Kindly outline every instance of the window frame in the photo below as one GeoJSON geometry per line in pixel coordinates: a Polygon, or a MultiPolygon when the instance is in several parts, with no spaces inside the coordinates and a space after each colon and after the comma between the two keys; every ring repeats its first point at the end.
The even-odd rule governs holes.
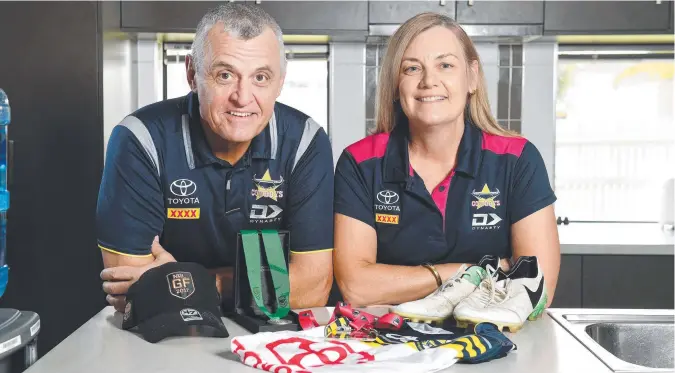
{"type": "MultiPolygon", "coordinates": [[[[600,61],[637,60],[636,59],[672,60],[675,64],[675,53],[673,44],[559,44],[558,46],[555,76],[557,81],[559,76],[558,63],[561,62],[593,60],[600,61]]],[[[604,224],[608,223],[629,224],[655,224],[659,221],[627,220],[594,220],[574,219],[567,216],[557,216],[558,226],[564,221],[566,225],[572,223],[593,223],[604,224]]],[[[555,170],[558,155],[557,152],[558,143],[556,138],[554,142],[554,159],[553,163],[554,167],[553,188],[555,189],[558,174],[555,170]]],[[[557,128],[558,122],[557,116],[554,112],[555,120],[555,125],[557,128]]]]}

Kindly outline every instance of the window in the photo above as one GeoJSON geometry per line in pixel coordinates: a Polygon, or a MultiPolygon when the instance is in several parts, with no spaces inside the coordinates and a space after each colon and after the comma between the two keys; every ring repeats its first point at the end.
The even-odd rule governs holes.
{"type": "Polygon", "coordinates": [[[658,222],[662,207],[662,189],[666,179],[675,177],[675,129],[673,122],[673,62],[672,53],[656,57],[637,55],[632,51],[630,56],[623,55],[610,58],[597,55],[593,58],[583,58],[573,52],[560,56],[558,67],[558,86],[556,122],[555,188],[558,199],[556,210],[558,216],[567,217],[571,221],[640,222],[658,222]]]}
{"type": "MultiPolygon", "coordinates": [[[[285,81],[281,94],[277,101],[283,103],[301,111],[310,116],[328,132],[328,49],[326,45],[286,45],[288,63],[285,81]]],[[[165,44],[165,51],[165,98],[172,98],[182,96],[189,92],[185,69],[185,55],[190,54],[189,45],[183,44],[165,44]]]]}

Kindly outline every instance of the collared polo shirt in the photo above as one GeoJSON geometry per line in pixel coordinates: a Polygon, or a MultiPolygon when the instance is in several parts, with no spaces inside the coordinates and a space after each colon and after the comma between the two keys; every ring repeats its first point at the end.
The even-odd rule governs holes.
{"type": "Polygon", "coordinates": [[[556,199],[549,182],[543,159],[534,145],[522,137],[505,137],[485,133],[467,120],[458,150],[456,165],[442,182],[429,193],[423,181],[409,163],[407,124],[401,123],[389,134],[377,134],[369,136],[347,147],[338,160],[335,178],[335,212],[357,219],[373,227],[377,234],[377,263],[400,265],[417,265],[424,263],[476,262],[488,254],[506,257],[511,256],[510,227],[523,218],[553,203],[556,199]]]}
{"type": "Polygon", "coordinates": [[[243,158],[233,165],[216,157],[208,145],[200,119],[198,95],[191,93],[186,96],[149,105],[128,116],[113,130],[109,141],[97,207],[98,246],[102,249],[121,254],[142,256],[149,255],[153,237],[159,235],[161,245],[179,261],[197,262],[210,268],[234,265],[238,231],[245,229],[281,229],[290,231],[290,251],[302,253],[330,249],[333,244],[333,158],[327,134],[314,120],[299,111],[280,103],[275,104],[273,116],[263,132],[254,138],[243,158]]]}

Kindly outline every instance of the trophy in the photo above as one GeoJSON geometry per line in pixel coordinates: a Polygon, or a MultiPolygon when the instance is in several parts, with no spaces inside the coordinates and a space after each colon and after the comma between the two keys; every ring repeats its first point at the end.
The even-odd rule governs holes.
{"type": "Polygon", "coordinates": [[[289,231],[263,230],[242,230],[238,235],[234,274],[234,321],[252,333],[286,330],[295,331],[300,329],[292,315],[289,315],[290,290],[288,268],[290,236],[289,231]]]}

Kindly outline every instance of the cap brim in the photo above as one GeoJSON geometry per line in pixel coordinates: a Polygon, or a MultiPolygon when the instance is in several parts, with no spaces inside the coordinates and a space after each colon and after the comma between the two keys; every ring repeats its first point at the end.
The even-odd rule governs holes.
{"type": "Polygon", "coordinates": [[[179,312],[163,313],[138,324],[138,331],[145,340],[151,343],[156,343],[168,337],[181,336],[191,336],[206,337],[227,338],[229,334],[225,326],[220,318],[211,312],[195,308],[201,315],[202,319],[184,321],[179,312]]]}

